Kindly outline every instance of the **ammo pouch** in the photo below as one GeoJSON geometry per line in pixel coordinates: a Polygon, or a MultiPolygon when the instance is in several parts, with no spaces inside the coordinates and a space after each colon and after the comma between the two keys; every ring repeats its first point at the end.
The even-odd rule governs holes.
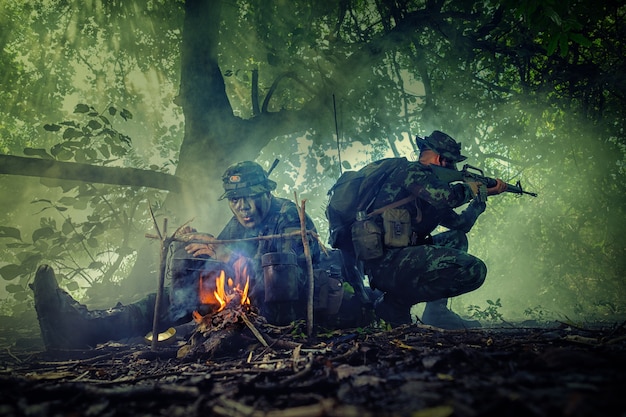
{"type": "Polygon", "coordinates": [[[384,252],[382,237],[382,232],[379,226],[372,220],[368,220],[367,218],[357,217],[357,221],[353,223],[351,231],[353,245],[357,259],[362,260],[369,260],[378,258],[383,256],[384,252]]]}
{"type": "Polygon", "coordinates": [[[374,222],[368,219],[383,213],[383,224],[385,229],[384,244],[390,247],[405,247],[409,245],[410,239],[412,233],[410,215],[408,210],[400,209],[396,208],[415,199],[414,195],[409,196],[377,209],[368,214],[362,211],[357,212],[357,220],[352,226],[352,238],[356,255],[359,260],[369,260],[378,258],[384,255],[384,250],[382,234],[380,227],[374,222]]]}
{"type": "Polygon", "coordinates": [[[408,210],[404,209],[391,208],[384,211],[382,215],[384,232],[384,245],[390,247],[405,247],[409,245],[412,232],[410,214],[408,210]]]}

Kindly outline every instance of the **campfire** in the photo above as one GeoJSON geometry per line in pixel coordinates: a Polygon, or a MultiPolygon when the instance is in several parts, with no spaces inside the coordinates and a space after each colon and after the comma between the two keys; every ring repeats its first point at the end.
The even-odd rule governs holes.
{"type": "Polygon", "coordinates": [[[207,319],[210,320],[212,316],[226,309],[248,311],[250,308],[250,300],[248,296],[250,281],[246,265],[238,265],[235,263],[235,277],[226,277],[226,272],[222,269],[215,277],[214,273],[201,274],[199,280],[199,298],[201,306],[201,311],[194,311],[193,316],[196,323],[201,324],[207,319]]]}
{"type": "Polygon", "coordinates": [[[217,272],[209,272],[200,275],[199,284],[199,297],[200,305],[199,309],[193,312],[193,318],[196,324],[196,328],[186,344],[178,350],[178,358],[190,357],[198,355],[206,355],[213,356],[238,350],[256,339],[265,344],[263,337],[252,322],[260,318],[255,312],[248,296],[250,285],[250,279],[247,269],[247,265],[244,261],[235,263],[234,277],[228,277],[224,270],[217,272]],[[246,333],[246,328],[250,331],[246,333]]]}

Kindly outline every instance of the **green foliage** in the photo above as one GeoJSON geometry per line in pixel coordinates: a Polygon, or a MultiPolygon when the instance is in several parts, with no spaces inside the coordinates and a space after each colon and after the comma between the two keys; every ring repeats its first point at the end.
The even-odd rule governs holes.
{"type": "Polygon", "coordinates": [[[292,327],[290,331],[290,336],[295,339],[299,339],[303,340],[307,338],[306,334],[307,326],[306,322],[303,320],[296,320],[290,324],[292,327]]]}
{"type": "MultiPolygon", "coordinates": [[[[99,112],[94,108],[85,104],[77,104],[73,113],[87,115],[87,120],[81,124],[74,121],[64,121],[58,124],[47,124],[43,126],[44,130],[51,132],[60,132],[64,141],[51,147],[49,155],[44,149],[24,148],[24,154],[30,156],[36,156],[64,161],[71,161],[96,165],[103,164],[110,164],[123,157],[127,154],[131,143],[131,138],[114,129],[108,117],[99,112]]],[[[111,116],[119,115],[125,121],[132,119],[132,115],[126,108],[119,112],[115,107],[110,106],[107,113],[111,116]]]]}
{"type": "Polygon", "coordinates": [[[544,322],[553,321],[555,318],[553,313],[547,310],[540,305],[524,309],[524,316],[528,317],[528,319],[533,320],[539,322],[544,322]]]}
{"type": "MultiPolygon", "coordinates": [[[[148,201],[157,202],[161,199],[160,192],[149,189],[135,189],[47,179],[41,180],[50,187],[61,187],[61,195],[56,201],[41,198],[32,200],[31,204],[38,210],[34,213],[40,215],[39,226],[31,232],[30,239],[22,238],[23,233],[19,228],[5,227],[0,228],[0,238],[4,238],[6,252],[11,254],[13,261],[0,268],[0,274],[4,280],[12,282],[6,286],[7,292],[17,301],[24,301],[32,296],[27,284],[38,266],[44,263],[53,265],[61,284],[71,292],[79,292],[98,284],[101,291],[103,285],[113,285],[128,273],[128,264],[135,258],[137,245],[141,242],[137,237],[143,235],[140,228],[149,226],[148,201]]],[[[44,158],[98,165],[108,165],[119,162],[132,153],[131,138],[114,128],[109,117],[119,117],[125,121],[132,119],[132,115],[126,108],[119,112],[113,105],[108,108],[108,117],[97,111],[94,107],[78,103],[74,112],[79,119],[44,125],[44,129],[62,136],[62,140],[48,150],[29,148],[25,149],[25,154],[44,158]]]]}
{"type": "Polygon", "coordinates": [[[0,227],[0,238],[5,237],[7,237],[12,238],[17,240],[21,240],[21,234],[19,229],[13,227],[1,226],[0,227]]]}
{"type": "Polygon", "coordinates": [[[590,39],[583,34],[585,28],[584,24],[592,19],[588,19],[602,10],[602,6],[586,2],[562,1],[529,0],[524,2],[514,1],[508,1],[502,2],[503,7],[508,7],[513,11],[513,15],[523,20],[536,42],[544,48],[548,57],[557,54],[564,59],[570,52],[570,46],[582,46],[587,47],[591,45],[590,39]]]}
{"type": "Polygon", "coordinates": [[[498,298],[496,301],[486,300],[487,306],[482,308],[477,305],[471,305],[467,308],[471,318],[491,323],[502,322],[504,321],[503,315],[499,311],[502,306],[500,299],[498,298]]]}

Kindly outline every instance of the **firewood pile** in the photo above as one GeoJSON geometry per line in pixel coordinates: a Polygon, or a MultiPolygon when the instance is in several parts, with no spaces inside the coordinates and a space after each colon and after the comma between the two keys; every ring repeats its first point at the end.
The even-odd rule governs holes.
{"type": "Polygon", "coordinates": [[[484,329],[463,331],[445,331],[417,324],[391,330],[378,327],[327,332],[317,329],[315,338],[305,337],[305,322],[283,327],[268,326],[252,314],[246,313],[247,324],[237,317],[219,330],[242,333],[237,345],[229,343],[229,348],[203,350],[202,334],[210,335],[208,327],[196,331],[192,355],[190,339],[152,349],[145,343],[107,343],[86,351],[26,351],[7,346],[1,353],[0,392],[0,415],[11,416],[209,416],[299,417],[306,416],[430,416],[434,417],[457,416],[626,416],[626,332],[623,325],[585,329],[559,323],[549,327],[484,329]],[[180,355],[180,349],[186,346],[187,355],[180,355]]]}

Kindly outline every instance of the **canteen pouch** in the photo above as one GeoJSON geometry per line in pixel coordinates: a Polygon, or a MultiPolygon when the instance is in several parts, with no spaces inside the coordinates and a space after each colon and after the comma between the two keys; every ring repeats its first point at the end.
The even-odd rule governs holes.
{"type": "Polygon", "coordinates": [[[357,214],[357,220],[353,223],[351,231],[352,235],[352,240],[357,258],[361,260],[369,260],[378,258],[383,256],[384,251],[382,239],[382,232],[379,226],[372,220],[368,220],[362,212],[357,214]]]}
{"type": "Polygon", "coordinates": [[[295,253],[286,252],[271,252],[261,256],[263,270],[265,290],[265,302],[297,301],[299,297],[299,290],[298,285],[300,273],[295,253]]]}
{"type": "Polygon", "coordinates": [[[333,315],[338,313],[343,297],[344,290],[342,282],[333,269],[330,272],[322,269],[317,269],[313,271],[314,273],[314,309],[318,314],[333,315]]]}
{"type": "Polygon", "coordinates": [[[383,214],[384,242],[385,246],[392,247],[405,247],[409,245],[412,232],[410,214],[408,210],[404,209],[394,209],[385,210],[383,214]]]}

